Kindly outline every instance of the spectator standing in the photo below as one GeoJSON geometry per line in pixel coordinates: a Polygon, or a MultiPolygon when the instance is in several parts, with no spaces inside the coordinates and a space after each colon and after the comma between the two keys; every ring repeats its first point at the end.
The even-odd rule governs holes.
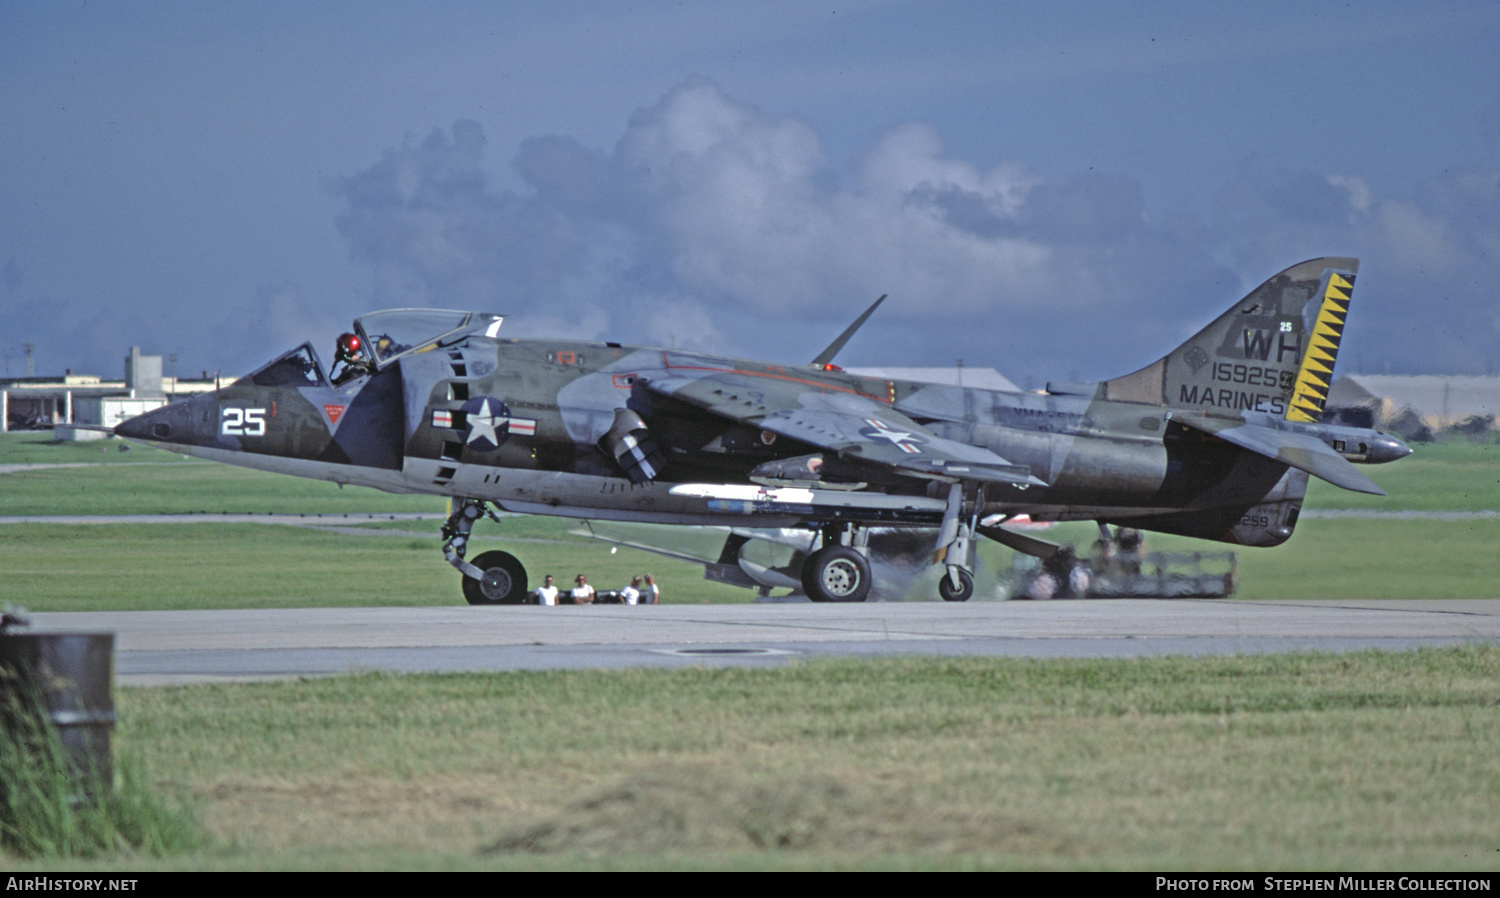
{"type": "Polygon", "coordinates": [[[575,586],[570,592],[570,597],[573,603],[579,605],[589,605],[594,602],[595,590],[587,581],[584,575],[580,574],[576,576],[575,586]]]}
{"type": "Polygon", "coordinates": [[[557,606],[559,589],[555,586],[553,576],[549,574],[545,578],[544,584],[534,590],[536,604],[546,606],[557,606]]]}
{"type": "Polygon", "coordinates": [[[620,604],[635,605],[639,604],[641,596],[640,586],[641,582],[641,577],[633,577],[629,584],[622,589],[619,593],[620,604]]]}

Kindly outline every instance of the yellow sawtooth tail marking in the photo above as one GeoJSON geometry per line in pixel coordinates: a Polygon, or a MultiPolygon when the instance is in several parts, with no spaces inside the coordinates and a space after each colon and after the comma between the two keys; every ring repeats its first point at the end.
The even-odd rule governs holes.
{"type": "Polygon", "coordinates": [[[1287,421],[1314,422],[1322,412],[1332,378],[1332,373],[1343,332],[1354,281],[1335,272],[1330,272],[1306,351],[1296,378],[1293,394],[1286,416],[1287,421]]]}

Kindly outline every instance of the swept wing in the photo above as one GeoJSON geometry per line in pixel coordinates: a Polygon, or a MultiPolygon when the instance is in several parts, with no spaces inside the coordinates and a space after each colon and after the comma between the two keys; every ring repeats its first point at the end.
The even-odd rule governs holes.
{"type": "Polygon", "coordinates": [[[669,376],[652,379],[644,385],[650,392],[682,402],[731,421],[756,426],[771,434],[788,437],[834,453],[840,457],[885,466],[898,473],[916,477],[1046,486],[1025,466],[1015,464],[987,449],[940,437],[888,405],[854,389],[820,384],[812,380],[777,377],[749,371],[718,371],[694,377],[669,376]]]}

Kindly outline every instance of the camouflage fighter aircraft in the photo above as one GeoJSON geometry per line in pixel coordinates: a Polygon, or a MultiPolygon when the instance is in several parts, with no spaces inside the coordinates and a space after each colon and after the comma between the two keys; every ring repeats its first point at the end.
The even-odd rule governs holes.
{"type": "Polygon", "coordinates": [[[337,377],[324,370],[312,345],[304,344],[224,389],[174,403],[118,425],[118,435],[199,457],[279,473],[400,492],[451,496],[444,548],[471,604],[515,603],[527,596],[527,573],[515,556],[496,550],[465,560],[474,522],[500,511],[604,520],[805,530],[818,539],[794,575],[814,601],[864,601],[871,586],[868,531],[875,527],[936,527],[933,562],[946,565],[938,592],[948,601],[970,598],[977,537],[1044,557],[1055,547],[1003,525],[1018,514],[1039,521],[1086,520],[1252,546],[1275,546],[1290,538],[1311,475],[1352,491],[1385,494],[1351,463],[1392,462],[1411,450],[1390,434],[1320,423],[1357,271],[1355,259],[1323,258],[1298,264],[1268,280],[1171,353],[1134,373],[1096,384],[1049,384],[1043,393],[1004,392],[861,377],[843,371],[831,362],[880,300],[808,365],[776,364],[608,342],[506,339],[497,314],[397,309],[364,315],[340,342],[337,377]]]}

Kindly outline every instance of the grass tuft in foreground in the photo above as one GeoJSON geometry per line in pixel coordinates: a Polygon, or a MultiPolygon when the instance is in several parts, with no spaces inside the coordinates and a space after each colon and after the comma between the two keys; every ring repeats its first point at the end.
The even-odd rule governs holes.
{"type": "Polygon", "coordinates": [[[163,801],[149,790],[139,759],[130,758],[121,763],[118,786],[109,788],[71,769],[55,730],[41,717],[8,699],[0,739],[0,850],[25,858],[78,858],[120,853],[160,856],[200,846],[206,837],[191,812],[182,806],[163,801]]]}

